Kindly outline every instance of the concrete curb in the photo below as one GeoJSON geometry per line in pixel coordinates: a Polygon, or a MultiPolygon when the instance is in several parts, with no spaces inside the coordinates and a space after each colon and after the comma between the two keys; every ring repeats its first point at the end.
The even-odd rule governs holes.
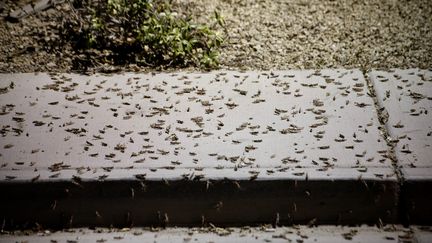
{"type": "Polygon", "coordinates": [[[378,118],[363,75],[359,70],[307,70],[303,71],[257,72],[219,72],[196,74],[128,74],[109,76],[97,76],[31,74],[1,75],[0,80],[6,85],[0,96],[2,111],[0,118],[3,138],[0,142],[1,166],[0,175],[0,192],[8,197],[0,202],[0,215],[6,229],[27,228],[37,225],[56,228],[68,227],[103,226],[128,227],[134,225],[159,226],[202,226],[210,223],[225,226],[268,224],[280,225],[301,224],[335,224],[430,223],[430,210],[418,190],[429,190],[427,182],[423,187],[399,181],[392,164],[390,150],[380,133],[378,118]]]}
{"type": "Polygon", "coordinates": [[[432,111],[432,70],[408,69],[405,70],[397,69],[386,71],[381,71],[373,70],[369,75],[374,85],[377,95],[379,105],[386,114],[386,127],[391,137],[391,142],[395,144],[394,149],[395,155],[397,159],[397,170],[399,170],[401,175],[401,219],[404,224],[432,224],[432,210],[429,205],[432,205],[432,131],[432,120],[430,112],[432,111]]]}
{"type": "Polygon", "coordinates": [[[205,226],[211,223],[221,226],[230,226],[268,224],[280,225],[303,224],[322,224],[397,223],[396,205],[399,187],[397,181],[335,180],[277,180],[237,181],[227,180],[193,181],[179,180],[175,181],[107,180],[109,181],[51,182],[21,183],[13,182],[0,184],[0,190],[8,198],[1,202],[0,212],[4,220],[6,228],[22,228],[31,227],[37,224],[47,227],[91,227],[102,226],[129,227],[133,225],[158,226],[205,226]]]}

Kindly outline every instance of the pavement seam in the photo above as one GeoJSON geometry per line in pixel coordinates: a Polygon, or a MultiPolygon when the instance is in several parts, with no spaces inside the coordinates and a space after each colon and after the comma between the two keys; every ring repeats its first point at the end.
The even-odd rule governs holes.
{"type": "Polygon", "coordinates": [[[373,99],[376,113],[378,117],[380,124],[379,129],[388,146],[388,155],[390,159],[398,181],[399,191],[397,196],[398,220],[401,223],[405,226],[409,225],[407,217],[407,209],[403,201],[405,197],[404,186],[405,179],[402,172],[398,159],[396,156],[395,150],[398,140],[393,139],[389,131],[388,123],[387,123],[389,115],[383,104],[380,103],[378,99],[376,94],[376,90],[370,76],[372,71],[371,69],[362,69],[362,72],[365,78],[369,92],[369,96],[373,99]]]}
{"type": "Polygon", "coordinates": [[[399,182],[403,185],[404,179],[403,174],[399,166],[399,162],[395,154],[395,147],[397,143],[397,140],[394,140],[390,134],[387,122],[388,118],[388,113],[383,105],[380,104],[376,95],[376,91],[372,81],[370,78],[371,69],[362,70],[367,84],[369,93],[367,94],[373,99],[374,103],[375,109],[380,125],[378,128],[379,129],[389,148],[388,153],[389,158],[392,162],[393,167],[399,182]]]}

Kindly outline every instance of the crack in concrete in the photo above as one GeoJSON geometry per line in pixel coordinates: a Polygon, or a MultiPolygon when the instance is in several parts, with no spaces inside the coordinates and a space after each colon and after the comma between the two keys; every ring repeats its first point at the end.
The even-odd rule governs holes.
{"type": "Polygon", "coordinates": [[[399,186],[399,190],[396,196],[397,200],[398,216],[399,217],[398,221],[402,223],[405,227],[409,227],[408,212],[406,206],[403,202],[405,195],[403,188],[405,180],[399,164],[398,158],[396,157],[395,148],[397,144],[398,140],[393,139],[389,132],[389,128],[387,123],[389,115],[383,104],[380,103],[377,97],[375,88],[373,83],[370,77],[371,69],[366,69],[362,68],[361,70],[364,76],[367,86],[369,92],[369,96],[373,99],[376,113],[377,114],[380,125],[378,128],[381,134],[385,140],[388,146],[388,156],[392,163],[392,165],[397,177],[399,186]]]}
{"type": "Polygon", "coordinates": [[[387,122],[388,118],[388,113],[383,105],[380,104],[376,95],[376,91],[372,82],[369,75],[371,71],[370,69],[362,69],[362,72],[366,81],[369,93],[368,95],[373,99],[376,112],[380,125],[378,128],[379,129],[389,148],[388,155],[391,161],[397,177],[400,182],[403,183],[404,179],[401,169],[400,169],[398,160],[395,154],[395,148],[397,141],[392,138],[390,134],[387,122]]]}

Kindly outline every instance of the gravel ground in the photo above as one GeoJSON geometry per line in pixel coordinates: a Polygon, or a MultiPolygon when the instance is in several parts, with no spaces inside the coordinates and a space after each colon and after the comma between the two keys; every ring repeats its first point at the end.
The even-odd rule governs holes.
{"type": "MultiPolygon", "coordinates": [[[[432,0],[347,0],[225,0],[173,0],[179,3],[200,23],[206,22],[216,8],[225,18],[228,37],[221,51],[221,69],[256,69],[260,70],[277,69],[316,69],[341,67],[346,68],[408,68],[413,67],[432,68],[432,0]]],[[[73,70],[72,62],[73,54],[69,46],[62,46],[50,49],[51,38],[56,36],[56,27],[62,22],[62,11],[69,13],[67,3],[33,16],[28,17],[18,23],[11,23],[0,19],[0,72],[67,71],[73,70]]],[[[4,16],[17,5],[16,1],[7,0],[1,15],[4,16]]],[[[120,68],[135,71],[148,69],[129,66],[120,68]]],[[[113,67],[103,67],[108,70],[113,67]]],[[[24,1],[17,3],[22,5],[24,1]]]]}

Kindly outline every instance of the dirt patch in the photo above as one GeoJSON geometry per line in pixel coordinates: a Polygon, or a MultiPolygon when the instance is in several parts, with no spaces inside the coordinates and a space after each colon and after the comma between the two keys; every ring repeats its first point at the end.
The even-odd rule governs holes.
{"type": "MultiPolygon", "coordinates": [[[[190,13],[197,22],[206,24],[216,8],[225,18],[228,38],[220,51],[220,69],[302,69],[307,68],[316,69],[341,67],[348,68],[406,68],[413,67],[428,68],[432,67],[432,3],[428,0],[401,1],[359,0],[346,1],[296,0],[289,1],[273,0],[249,1],[245,0],[175,0],[185,13],[190,13]]],[[[68,45],[54,45],[58,35],[58,29],[67,14],[73,13],[68,4],[64,3],[45,11],[28,17],[14,24],[0,19],[0,72],[25,72],[44,71],[67,72],[73,71],[74,50],[68,45]]],[[[100,65],[95,71],[112,70],[147,71],[156,69],[134,65],[120,66],[100,65]]],[[[30,1],[14,1],[6,0],[1,13],[5,17],[9,11],[30,1]]],[[[187,70],[197,69],[192,67],[187,70]]]]}

